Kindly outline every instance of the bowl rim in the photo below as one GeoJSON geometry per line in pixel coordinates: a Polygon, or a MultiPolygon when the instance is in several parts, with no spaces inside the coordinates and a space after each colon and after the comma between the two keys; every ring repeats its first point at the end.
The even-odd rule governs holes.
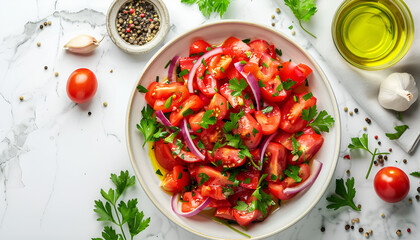
{"type": "Polygon", "coordinates": [[[131,54],[145,54],[149,52],[155,48],[162,43],[166,36],[169,30],[170,19],[168,11],[165,3],[161,0],[146,0],[154,6],[159,15],[160,19],[160,28],[156,35],[153,38],[153,39],[143,45],[133,45],[128,43],[123,39],[118,36],[115,31],[116,25],[114,20],[110,17],[113,12],[117,10],[117,15],[119,10],[115,7],[118,5],[123,6],[127,2],[134,0],[114,0],[110,5],[107,11],[106,18],[106,26],[107,32],[113,43],[119,48],[125,52],[131,54]]]}
{"type": "MultiPolygon", "coordinates": [[[[326,180],[318,194],[304,212],[303,212],[296,218],[283,227],[269,233],[255,237],[251,237],[250,239],[262,239],[273,235],[283,231],[290,227],[296,223],[309,213],[322,197],[331,181],[331,180],[336,168],[340,151],[341,141],[341,124],[340,115],[338,109],[336,97],[328,80],[324,72],[310,54],[306,51],[293,40],[288,37],[282,32],[278,32],[273,29],[260,24],[241,20],[218,20],[220,21],[205,24],[189,30],[171,40],[162,47],[153,55],[145,66],[141,74],[139,79],[135,84],[132,89],[127,108],[125,125],[126,139],[126,143],[131,163],[136,176],[140,176],[140,173],[135,163],[130,145],[130,139],[129,124],[130,116],[133,100],[137,85],[140,83],[143,76],[155,59],[159,55],[175,42],[195,31],[210,26],[228,24],[243,24],[250,25],[267,30],[285,39],[291,43],[307,57],[319,73],[331,97],[335,116],[335,126],[337,130],[336,143],[334,149],[333,162],[329,173],[326,180]]],[[[151,193],[147,188],[147,184],[142,179],[137,177],[139,182],[146,194],[160,212],[177,225],[190,232],[196,235],[210,239],[224,239],[207,235],[197,231],[179,222],[163,209],[159,205],[151,193]]]]}

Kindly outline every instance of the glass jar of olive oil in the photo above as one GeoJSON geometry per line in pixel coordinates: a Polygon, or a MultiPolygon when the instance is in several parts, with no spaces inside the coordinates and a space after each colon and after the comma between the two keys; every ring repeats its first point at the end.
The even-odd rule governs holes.
{"type": "Polygon", "coordinates": [[[408,8],[402,0],[346,0],[338,9],[334,17],[332,28],[332,35],[336,47],[345,60],[354,66],[362,69],[371,70],[377,70],[386,68],[395,64],[406,54],[412,42],[414,34],[414,28],[412,16],[408,8]]]}

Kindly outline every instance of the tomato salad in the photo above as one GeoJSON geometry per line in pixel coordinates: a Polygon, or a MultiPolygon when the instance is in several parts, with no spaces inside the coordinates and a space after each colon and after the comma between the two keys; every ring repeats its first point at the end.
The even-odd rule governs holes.
{"type": "Polygon", "coordinates": [[[145,98],[148,104],[142,111],[143,116],[137,128],[145,135],[146,142],[153,142],[156,159],[160,166],[168,171],[161,182],[161,189],[173,194],[172,201],[172,210],[179,215],[187,217],[193,216],[205,208],[214,208],[214,216],[221,219],[237,222],[240,226],[246,226],[255,221],[262,221],[270,214],[272,207],[282,200],[290,199],[313,183],[321,170],[322,162],[312,159],[321,147],[324,140],[320,132],[328,132],[335,120],[324,111],[318,113],[316,105],[317,99],[309,90],[308,76],[313,72],[309,66],[281,60],[281,51],[262,39],[250,40],[240,40],[234,37],[229,37],[219,46],[211,45],[203,40],[197,40],[190,47],[188,58],[175,56],[168,64],[168,78],[162,82],[156,81],[145,87],[138,85],[139,91],[145,93],[145,98]]]}

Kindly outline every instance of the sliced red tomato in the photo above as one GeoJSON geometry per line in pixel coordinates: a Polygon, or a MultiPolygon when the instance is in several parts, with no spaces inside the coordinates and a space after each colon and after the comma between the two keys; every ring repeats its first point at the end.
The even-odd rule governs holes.
{"type": "Polygon", "coordinates": [[[190,128],[195,132],[196,132],[203,127],[199,125],[201,121],[203,116],[206,113],[203,111],[200,112],[196,114],[193,114],[189,119],[190,128]]]}
{"type": "Polygon", "coordinates": [[[209,207],[219,208],[228,207],[232,207],[232,205],[227,199],[223,200],[217,200],[213,199],[208,206],[209,207]]]}
{"type": "Polygon", "coordinates": [[[196,174],[196,179],[200,186],[200,183],[207,185],[220,185],[224,186],[228,184],[233,184],[228,178],[229,174],[225,174],[227,175],[225,177],[220,171],[215,169],[215,168],[208,166],[199,166],[194,169],[194,170],[196,174]]]}
{"type": "Polygon", "coordinates": [[[203,185],[199,188],[201,189],[201,193],[203,196],[207,196],[213,198],[211,199],[220,200],[226,200],[226,197],[224,193],[223,192],[223,187],[219,185],[203,185]]]}
{"type": "Polygon", "coordinates": [[[261,126],[262,128],[262,132],[264,135],[268,135],[272,134],[277,131],[278,127],[280,123],[280,119],[281,113],[279,107],[275,104],[264,104],[264,106],[262,110],[258,111],[255,112],[255,117],[258,122],[261,126]]]}
{"type": "Polygon", "coordinates": [[[270,55],[271,58],[276,59],[276,56],[275,49],[274,45],[269,45],[265,40],[257,39],[258,40],[254,40],[249,43],[249,47],[251,48],[253,52],[265,53],[270,55]]]}
{"type": "Polygon", "coordinates": [[[213,114],[212,115],[216,117],[218,121],[223,119],[226,115],[228,111],[227,110],[227,100],[221,95],[217,93],[216,93],[211,100],[210,104],[208,106],[208,110],[214,110],[213,114]]]}
{"type": "Polygon", "coordinates": [[[214,216],[217,217],[224,219],[231,220],[235,220],[235,217],[233,215],[233,208],[229,207],[220,207],[218,208],[217,208],[214,216]]]}
{"type": "Polygon", "coordinates": [[[277,182],[281,179],[283,179],[284,175],[283,171],[286,169],[287,163],[287,150],[280,144],[272,142],[270,142],[267,147],[265,154],[266,160],[263,165],[262,172],[263,174],[267,174],[266,180],[268,181],[277,182]]]}
{"type": "Polygon", "coordinates": [[[297,141],[299,144],[299,150],[303,152],[299,158],[296,154],[296,156],[293,156],[290,160],[289,158],[289,163],[295,164],[299,164],[305,161],[307,161],[311,160],[314,155],[318,152],[322,145],[324,141],[323,137],[320,135],[313,132],[314,133],[308,134],[304,134],[298,137],[297,136],[297,141]]]}
{"type": "Polygon", "coordinates": [[[189,55],[192,56],[192,55],[196,56],[200,56],[204,54],[206,52],[210,50],[211,50],[211,45],[205,41],[201,39],[200,40],[196,40],[190,47],[189,55]]]}
{"type": "MultiPolygon", "coordinates": [[[[186,69],[190,72],[192,68],[193,67],[195,62],[198,58],[199,57],[182,57],[180,58],[179,59],[179,65],[181,69],[181,71],[185,69],[186,69]]],[[[187,81],[189,76],[189,74],[187,74],[183,76],[184,81],[187,81]]]]}
{"type": "Polygon", "coordinates": [[[229,88],[229,84],[227,83],[220,87],[220,91],[221,95],[227,99],[233,108],[237,109],[239,106],[244,104],[243,101],[243,97],[241,96],[236,97],[232,96],[232,94],[233,90],[229,88]]]}
{"type": "Polygon", "coordinates": [[[175,165],[186,165],[186,163],[173,156],[172,151],[169,145],[170,144],[165,143],[161,138],[160,140],[155,142],[154,145],[154,150],[156,159],[160,166],[161,166],[165,169],[171,171],[175,165]]]}
{"type": "Polygon", "coordinates": [[[305,83],[305,79],[312,73],[312,69],[308,66],[302,63],[297,65],[291,62],[287,61],[282,63],[282,67],[280,70],[279,75],[282,81],[286,81],[287,79],[291,79],[291,80],[296,82],[297,83],[291,87],[295,88],[305,83]]]}
{"type": "Polygon", "coordinates": [[[210,97],[217,93],[218,85],[217,79],[212,75],[208,74],[201,77],[198,77],[196,81],[199,89],[205,95],[210,97]]]}
{"type": "Polygon", "coordinates": [[[263,81],[267,81],[278,75],[281,64],[280,62],[272,58],[270,55],[263,53],[261,58],[260,63],[261,72],[263,76],[263,81]]]}
{"type": "Polygon", "coordinates": [[[230,65],[226,72],[227,76],[228,79],[230,80],[231,79],[235,79],[233,78],[240,79],[244,77],[237,71],[237,69],[233,66],[235,65],[231,64],[230,65]]]}
{"type": "Polygon", "coordinates": [[[304,182],[310,175],[310,169],[308,164],[304,163],[303,163],[299,165],[299,171],[298,175],[301,179],[302,180],[298,183],[292,178],[291,177],[287,177],[282,181],[284,184],[285,188],[289,187],[293,187],[304,182]]]}
{"type": "Polygon", "coordinates": [[[247,146],[250,151],[256,149],[261,141],[262,135],[262,128],[260,124],[253,118],[251,114],[245,113],[245,114],[238,122],[238,128],[234,128],[233,131],[234,134],[239,134],[245,146],[247,146]]]}
{"type": "Polygon", "coordinates": [[[222,121],[218,121],[216,124],[212,125],[210,125],[208,129],[203,129],[200,135],[200,138],[206,148],[206,149],[213,150],[214,145],[219,139],[223,137],[223,133],[222,131],[224,124],[224,122],[222,121]]]}
{"type": "Polygon", "coordinates": [[[202,204],[206,198],[207,197],[202,196],[198,191],[193,191],[191,192],[186,192],[183,194],[181,210],[183,211],[181,212],[190,212],[194,210],[202,204]]]}
{"type": "Polygon", "coordinates": [[[215,77],[218,80],[226,77],[227,76],[227,72],[226,71],[229,67],[232,61],[232,59],[229,55],[225,55],[220,54],[213,56],[210,60],[208,65],[208,69],[211,75],[215,77]]]}
{"type": "Polygon", "coordinates": [[[178,192],[178,186],[175,178],[173,174],[173,171],[171,171],[167,173],[161,183],[160,186],[165,191],[174,193],[178,192]]]}
{"type": "Polygon", "coordinates": [[[242,158],[239,157],[239,155],[240,149],[238,149],[231,147],[225,146],[227,147],[221,147],[216,149],[213,154],[215,156],[211,158],[210,157],[210,161],[219,166],[219,161],[224,168],[229,168],[238,167],[242,165],[246,162],[246,157],[242,158]]]}
{"type": "Polygon", "coordinates": [[[263,87],[260,88],[262,96],[265,101],[278,103],[284,100],[289,96],[290,96],[291,90],[286,91],[284,88],[280,79],[276,77],[271,78],[273,79],[265,80],[263,83],[263,87]]]}
{"type": "MultiPolygon", "coordinates": [[[[200,97],[196,95],[192,95],[181,104],[180,108],[175,111],[171,112],[169,120],[173,126],[178,126],[180,121],[183,119],[185,114],[189,115],[195,111],[199,110],[204,107],[204,104],[200,97]]],[[[177,99],[173,100],[171,101],[177,101],[175,100],[177,99]]]]}
{"type": "Polygon", "coordinates": [[[268,182],[268,187],[271,193],[277,198],[281,200],[287,200],[292,198],[297,194],[291,194],[289,195],[284,193],[284,189],[286,188],[284,183],[282,182],[279,183],[275,182],[268,182]]]}
{"type": "Polygon", "coordinates": [[[177,165],[173,167],[173,170],[167,173],[162,181],[161,186],[162,189],[169,192],[178,192],[183,191],[185,187],[191,184],[190,175],[189,171],[188,170],[185,166],[177,165]]]}
{"type": "Polygon", "coordinates": [[[307,108],[312,107],[317,103],[317,99],[313,96],[306,100],[302,97],[308,93],[306,92],[302,93],[296,95],[298,102],[296,102],[294,97],[289,98],[286,103],[282,106],[281,111],[281,115],[280,128],[285,131],[290,133],[294,133],[300,131],[307,125],[307,121],[301,118],[303,109],[309,109],[307,108]]]}
{"type": "Polygon", "coordinates": [[[235,56],[235,57],[232,62],[237,62],[242,60],[246,60],[247,58],[246,52],[248,52],[251,50],[249,46],[247,44],[237,38],[231,37],[227,39],[226,39],[222,45],[223,53],[226,55],[235,56]]]}
{"type": "Polygon", "coordinates": [[[273,140],[273,142],[279,143],[281,144],[287,149],[291,151],[293,150],[292,139],[293,133],[289,133],[287,132],[281,131],[281,133],[276,136],[273,140]]]}
{"type": "Polygon", "coordinates": [[[190,95],[187,88],[183,84],[174,82],[168,84],[164,83],[160,83],[156,85],[153,92],[151,96],[156,99],[153,107],[156,111],[161,110],[165,112],[175,111],[190,95]],[[169,107],[165,106],[168,100],[170,104],[169,107]]]}
{"type": "MultiPolygon", "coordinates": [[[[257,221],[263,218],[262,214],[259,210],[255,210],[250,212],[249,213],[247,208],[245,211],[240,211],[234,208],[233,211],[233,215],[238,224],[242,226],[246,226],[255,221],[257,221]]],[[[232,196],[235,202],[235,206],[238,200],[244,202],[249,205],[252,201],[257,200],[255,196],[251,194],[255,191],[251,190],[246,190],[238,193],[232,196]]],[[[270,210],[269,208],[268,211],[270,210]]]]}
{"type": "Polygon", "coordinates": [[[184,144],[184,147],[180,149],[178,148],[180,147],[172,143],[168,143],[172,152],[179,152],[179,154],[177,155],[179,159],[184,160],[187,162],[201,162],[203,161],[191,152],[184,149],[186,149],[186,144],[184,144]]]}
{"type": "Polygon", "coordinates": [[[148,89],[148,92],[146,92],[145,97],[146,102],[152,107],[153,107],[156,100],[152,95],[152,92],[153,94],[155,87],[159,84],[156,82],[152,82],[147,89],[148,89]]]}
{"type": "Polygon", "coordinates": [[[240,180],[240,186],[244,188],[251,189],[256,189],[258,186],[260,176],[260,172],[256,169],[254,168],[252,168],[246,171],[242,171],[235,177],[239,182],[240,180]]]}

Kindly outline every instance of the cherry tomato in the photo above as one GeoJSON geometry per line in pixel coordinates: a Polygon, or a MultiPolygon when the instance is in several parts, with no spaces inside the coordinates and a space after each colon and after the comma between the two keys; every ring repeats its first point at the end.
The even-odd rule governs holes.
{"type": "MultiPolygon", "coordinates": [[[[194,65],[194,61],[195,61],[199,58],[197,57],[183,57],[179,58],[179,65],[181,69],[181,71],[185,69],[186,69],[190,72],[192,68],[194,65]]],[[[183,76],[184,81],[187,81],[189,76],[189,72],[188,74],[184,75],[183,76]]]]}
{"type": "Polygon", "coordinates": [[[279,86],[283,83],[282,82],[279,78],[275,77],[273,78],[268,80],[264,80],[263,83],[264,84],[262,88],[261,89],[260,87],[262,96],[265,101],[278,103],[286,99],[291,94],[291,90],[286,91],[283,87],[279,86]]]}
{"type": "Polygon", "coordinates": [[[239,157],[239,155],[240,149],[238,149],[231,147],[220,147],[222,148],[218,148],[213,152],[214,157],[210,157],[210,161],[217,165],[220,160],[221,162],[221,166],[228,168],[238,167],[244,164],[246,160],[246,157],[242,158],[239,157]]]}
{"type": "Polygon", "coordinates": [[[233,56],[237,56],[233,59],[234,63],[242,60],[246,60],[247,58],[246,52],[250,51],[251,48],[245,43],[242,41],[234,37],[229,37],[231,38],[226,39],[222,45],[223,53],[226,55],[233,56]]]}
{"type": "Polygon", "coordinates": [[[262,110],[258,111],[255,112],[255,117],[258,122],[262,127],[262,133],[265,135],[269,135],[277,131],[278,127],[280,123],[280,117],[281,113],[279,107],[275,104],[265,104],[263,110],[268,108],[266,107],[270,107],[273,109],[267,113],[263,113],[262,110]]]}
{"type": "Polygon", "coordinates": [[[173,167],[173,170],[167,173],[162,181],[161,186],[162,189],[169,192],[174,192],[172,193],[183,191],[186,186],[190,185],[190,174],[188,170],[185,166],[177,165],[173,167]]]}
{"type": "Polygon", "coordinates": [[[312,69],[308,66],[302,63],[297,65],[292,63],[293,62],[286,61],[288,62],[283,62],[279,75],[282,81],[285,81],[290,78],[292,80],[296,82],[296,84],[291,87],[292,89],[297,87],[305,83],[305,79],[312,73],[312,69]]]}
{"type": "Polygon", "coordinates": [[[229,180],[228,181],[229,174],[226,174],[226,176],[221,173],[221,171],[215,169],[215,168],[208,166],[197,166],[193,171],[196,175],[195,177],[198,183],[200,183],[203,176],[208,176],[208,180],[203,183],[203,184],[208,185],[221,185],[225,186],[229,184],[233,184],[233,182],[229,180]]]}
{"type": "Polygon", "coordinates": [[[299,164],[305,161],[307,161],[311,160],[314,155],[318,152],[322,145],[324,141],[323,137],[320,135],[314,132],[310,134],[304,134],[296,138],[296,139],[300,146],[297,148],[303,152],[299,158],[297,155],[290,155],[289,162],[291,164],[299,164]]]}
{"type": "Polygon", "coordinates": [[[223,119],[226,116],[227,112],[227,100],[221,95],[217,93],[213,96],[213,97],[208,107],[208,110],[214,110],[213,114],[212,115],[216,117],[218,121],[223,119]]]}
{"type": "Polygon", "coordinates": [[[94,96],[97,90],[98,84],[97,79],[94,73],[90,70],[86,68],[81,68],[72,72],[68,79],[66,88],[68,97],[75,103],[84,103],[90,101],[94,96]]]}
{"type": "Polygon", "coordinates": [[[216,211],[214,216],[224,219],[231,220],[235,220],[235,217],[233,215],[233,208],[229,207],[218,207],[216,211]]]}
{"type": "Polygon", "coordinates": [[[272,142],[270,142],[267,147],[265,155],[269,158],[264,162],[263,166],[262,171],[263,174],[267,174],[266,180],[269,181],[277,182],[284,177],[284,175],[283,171],[286,170],[287,162],[287,150],[280,144],[272,142]]]}
{"type": "Polygon", "coordinates": [[[181,207],[181,211],[184,212],[188,212],[192,211],[202,204],[201,203],[205,200],[206,197],[202,196],[199,191],[193,191],[191,192],[185,192],[183,195],[183,199],[181,207]]]}
{"type": "Polygon", "coordinates": [[[217,55],[212,57],[208,65],[208,69],[211,75],[215,77],[216,79],[220,79],[225,78],[227,74],[226,71],[229,67],[232,61],[232,58],[228,55],[223,55],[219,54],[217,55]]]}
{"type": "Polygon", "coordinates": [[[190,46],[190,53],[189,51],[190,56],[194,54],[198,55],[197,56],[201,54],[201,55],[211,49],[211,48],[210,44],[205,41],[201,39],[196,41],[190,46]]]}
{"type": "Polygon", "coordinates": [[[213,198],[211,199],[220,200],[226,200],[226,196],[223,192],[223,187],[220,185],[203,185],[199,188],[201,189],[201,193],[203,196],[207,196],[213,198]]]}
{"type": "Polygon", "coordinates": [[[253,118],[251,114],[246,113],[238,122],[238,128],[234,128],[233,131],[234,134],[239,134],[243,142],[248,148],[251,151],[257,148],[261,141],[262,137],[262,128],[260,124],[253,118]]]}
{"type": "Polygon", "coordinates": [[[289,98],[286,103],[282,106],[281,111],[281,115],[280,128],[285,131],[290,133],[294,133],[299,131],[303,129],[307,125],[307,121],[301,118],[303,109],[308,109],[309,107],[313,107],[316,103],[317,99],[313,96],[306,100],[302,97],[308,93],[306,92],[295,95],[298,101],[299,102],[295,102],[295,99],[292,97],[289,98]]]}
{"type": "Polygon", "coordinates": [[[393,203],[398,202],[402,200],[406,197],[408,193],[410,188],[410,184],[409,179],[405,173],[401,169],[394,167],[384,167],[377,173],[374,179],[374,188],[378,196],[383,200],[387,202],[393,203]]]}
{"type": "MultiPolygon", "coordinates": [[[[241,171],[235,178],[241,182],[240,185],[241,187],[249,189],[256,189],[258,186],[259,181],[260,177],[260,170],[259,172],[256,168],[252,167],[246,171],[241,171]],[[248,180],[245,179],[249,179],[249,183],[248,180]]],[[[253,159],[257,159],[259,158],[255,158],[253,159]]],[[[259,151],[258,148],[257,151],[259,151]]]]}
{"type": "Polygon", "coordinates": [[[174,126],[178,126],[180,121],[183,119],[185,114],[192,114],[188,112],[190,111],[194,112],[202,108],[204,105],[203,101],[201,100],[199,96],[195,95],[190,95],[181,106],[180,109],[178,109],[170,114],[170,118],[169,119],[172,125],[174,126]]]}
{"type": "Polygon", "coordinates": [[[154,147],[155,155],[157,161],[161,166],[167,170],[172,170],[175,165],[185,165],[185,163],[174,157],[171,150],[170,146],[167,144],[161,139],[160,140],[154,143],[154,147]]]}
{"type": "Polygon", "coordinates": [[[212,75],[210,74],[205,75],[200,77],[197,77],[196,82],[199,89],[203,94],[209,97],[212,97],[215,93],[216,95],[216,91],[218,88],[218,82],[216,78],[212,75]]]}

